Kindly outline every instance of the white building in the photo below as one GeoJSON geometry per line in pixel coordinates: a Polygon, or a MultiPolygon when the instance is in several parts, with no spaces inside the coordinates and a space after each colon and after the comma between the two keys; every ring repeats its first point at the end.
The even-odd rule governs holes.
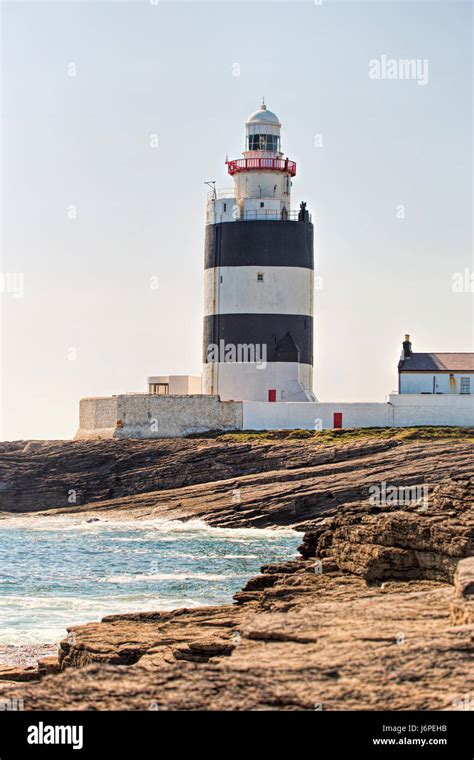
{"type": "Polygon", "coordinates": [[[461,394],[466,395],[474,392],[474,353],[413,353],[410,336],[406,335],[403,344],[402,353],[398,366],[400,394],[461,394]]]}

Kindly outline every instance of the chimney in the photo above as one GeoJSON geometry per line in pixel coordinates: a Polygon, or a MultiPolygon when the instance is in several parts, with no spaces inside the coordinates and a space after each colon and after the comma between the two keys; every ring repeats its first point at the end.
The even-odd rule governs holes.
{"type": "Polygon", "coordinates": [[[402,358],[406,359],[411,357],[412,355],[412,344],[410,340],[410,335],[406,334],[402,346],[402,358]]]}

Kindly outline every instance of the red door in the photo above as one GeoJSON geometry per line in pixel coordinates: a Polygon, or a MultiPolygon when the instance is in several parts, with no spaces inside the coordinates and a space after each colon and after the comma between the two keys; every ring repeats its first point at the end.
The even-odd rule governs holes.
{"type": "Polygon", "coordinates": [[[334,412],[333,417],[333,428],[336,429],[342,429],[342,413],[338,412],[334,412]]]}
{"type": "Polygon", "coordinates": [[[268,392],[268,401],[271,402],[276,402],[276,389],[269,389],[268,392]]]}

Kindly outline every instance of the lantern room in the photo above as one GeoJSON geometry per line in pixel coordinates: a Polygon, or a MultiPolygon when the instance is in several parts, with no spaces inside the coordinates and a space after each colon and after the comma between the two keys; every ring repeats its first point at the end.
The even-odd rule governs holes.
{"type": "Polygon", "coordinates": [[[280,141],[280,132],[281,124],[278,118],[272,111],[268,110],[263,101],[260,108],[249,116],[246,123],[246,150],[244,154],[248,153],[263,152],[274,154],[280,154],[281,150],[280,141]]]}

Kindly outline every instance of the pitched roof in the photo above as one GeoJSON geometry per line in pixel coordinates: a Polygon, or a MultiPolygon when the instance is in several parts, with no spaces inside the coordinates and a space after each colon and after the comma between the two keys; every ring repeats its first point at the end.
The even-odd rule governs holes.
{"type": "Polygon", "coordinates": [[[466,372],[474,372],[474,353],[413,353],[411,357],[401,359],[398,366],[399,372],[410,371],[433,371],[466,372]]]}

